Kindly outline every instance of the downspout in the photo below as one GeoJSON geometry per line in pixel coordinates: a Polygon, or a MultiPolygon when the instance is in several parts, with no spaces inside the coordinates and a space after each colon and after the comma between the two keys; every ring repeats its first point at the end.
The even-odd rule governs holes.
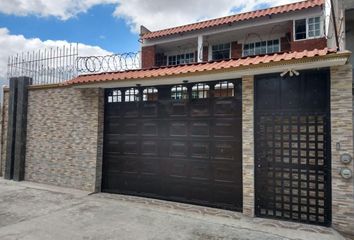
{"type": "Polygon", "coordinates": [[[336,43],[337,49],[338,52],[339,50],[339,40],[338,35],[337,24],[336,20],[334,7],[333,0],[329,0],[331,1],[331,9],[333,21],[335,36],[336,43]]]}

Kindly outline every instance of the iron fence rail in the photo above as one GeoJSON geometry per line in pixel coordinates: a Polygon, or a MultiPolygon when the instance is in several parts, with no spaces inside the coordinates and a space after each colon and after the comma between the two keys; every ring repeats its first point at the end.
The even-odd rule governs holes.
{"type": "Polygon", "coordinates": [[[28,52],[15,55],[8,58],[7,71],[7,75],[8,79],[15,77],[25,76],[32,78],[32,85],[41,85],[61,83],[75,78],[79,75],[106,72],[116,72],[136,69],[140,69],[140,52],[135,52],[120,54],[115,54],[104,56],[80,56],[78,44],[71,44],[66,46],[28,52]]]}

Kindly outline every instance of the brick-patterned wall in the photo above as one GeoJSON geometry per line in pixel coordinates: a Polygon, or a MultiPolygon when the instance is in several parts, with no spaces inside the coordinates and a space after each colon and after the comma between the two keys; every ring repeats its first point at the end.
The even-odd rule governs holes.
{"type": "Polygon", "coordinates": [[[27,137],[25,173],[25,180],[42,183],[91,191],[97,190],[96,181],[101,176],[97,176],[101,164],[96,162],[98,158],[102,153],[102,135],[102,127],[99,123],[103,117],[102,102],[102,90],[94,89],[81,90],[72,88],[53,88],[49,89],[44,89],[30,90],[29,95],[27,137]]]}
{"type": "Polygon", "coordinates": [[[1,129],[1,150],[0,169],[0,176],[4,176],[5,172],[6,150],[7,146],[6,138],[7,140],[7,132],[8,112],[8,103],[9,93],[8,91],[4,91],[3,96],[2,116],[1,129]]]}
{"type": "Polygon", "coordinates": [[[325,38],[319,38],[317,39],[313,39],[297,41],[292,41],[291,44],[291,50],[294,51],[301,51],[308,50],[308,51],[316,49],[323,49],[327,47],[327,39],[325,38]]]}
{"type": "Polygon", "coordinates": [[[210,47],[206,46],[204,47],[203,48],[203,61],[208,61],[209,59],[208,60],[209,54],[209,48],[210,47]]]}
{"type": "Polygon", "coordinates": [[[353,160],[349,165],[345,165],[340,162],[340,155],[344,153],[348,153],[353,156],[353,120],[352,116],[353,112],[352,103],[353,99],[352,92],[352,65],[345,65],[343,66],[331,68],[331,127],[332,149],[332,226],[338,230],[351,235],[354,237],[354,182],[353,178],[346,180],[341,177],[338,170],[343,167],[349,167],[353,172],[353,160]],[[340,145],[340,150],[335,149],[338,142],[340,145]]]}
{"type": "Polygon", "coordinates": [[[255,194],[254,183],[254,116],[254,76],[246,76],[242,78],[242,139],[242,150],[243,158],[242,162],[243,168],[242,167],[243,181],[243,214],[247,216],[253,217],[254,215],[255,194]]]}
{"type": "Polygon", "coordinates": [[[231,45],[231,58],[238,59],[236,58],[240,58],[242,57],[242,53],[243,49],[242,48],[242,44],[238,44],[237,42],[232,42],[231,45]]]}
{"type": "Polygon", "coordinates": [[[141,55],[142,67],[146,69],[151,68],[155,66],[156,58],[155,60],[156,55],[156,51],[155,46],[145,46],[147,47],[142,47],[141,55]]]}

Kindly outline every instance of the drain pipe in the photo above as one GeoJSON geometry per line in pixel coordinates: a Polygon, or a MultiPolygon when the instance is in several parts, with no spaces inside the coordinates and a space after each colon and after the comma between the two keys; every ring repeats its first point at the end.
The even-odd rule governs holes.
{"type": "Polygon", "coordinates": [[[339,50],[339,41],[338,34],[337,25],[335,13],[334,7],[333,0],[329,0],[331,1],[331,9],[333,21],[335,36],[336,43],[337,49],[338,52],[339,50]]]}

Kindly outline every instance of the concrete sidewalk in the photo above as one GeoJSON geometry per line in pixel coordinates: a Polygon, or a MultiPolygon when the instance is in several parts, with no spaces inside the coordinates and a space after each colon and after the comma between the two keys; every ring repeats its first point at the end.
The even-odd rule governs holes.
{"type": "Polygon", "coordinates": [[[127,196],[107,194],[102,194],[87,195],[90,193],[75,190],[24,182],[19,183],[0,179],[0,240],[25,239],[31,240],[50,239],[107,239],[134,240],[147,239],[160,240],[164,239],[219,240],[224,239],[241,240],[263,239],[268,240],[295,239],[338,240],[345,239],[332,229],[293,223],[289,223],[278,221],[243,217],[240,213],[177,203],[127,196]]]}

